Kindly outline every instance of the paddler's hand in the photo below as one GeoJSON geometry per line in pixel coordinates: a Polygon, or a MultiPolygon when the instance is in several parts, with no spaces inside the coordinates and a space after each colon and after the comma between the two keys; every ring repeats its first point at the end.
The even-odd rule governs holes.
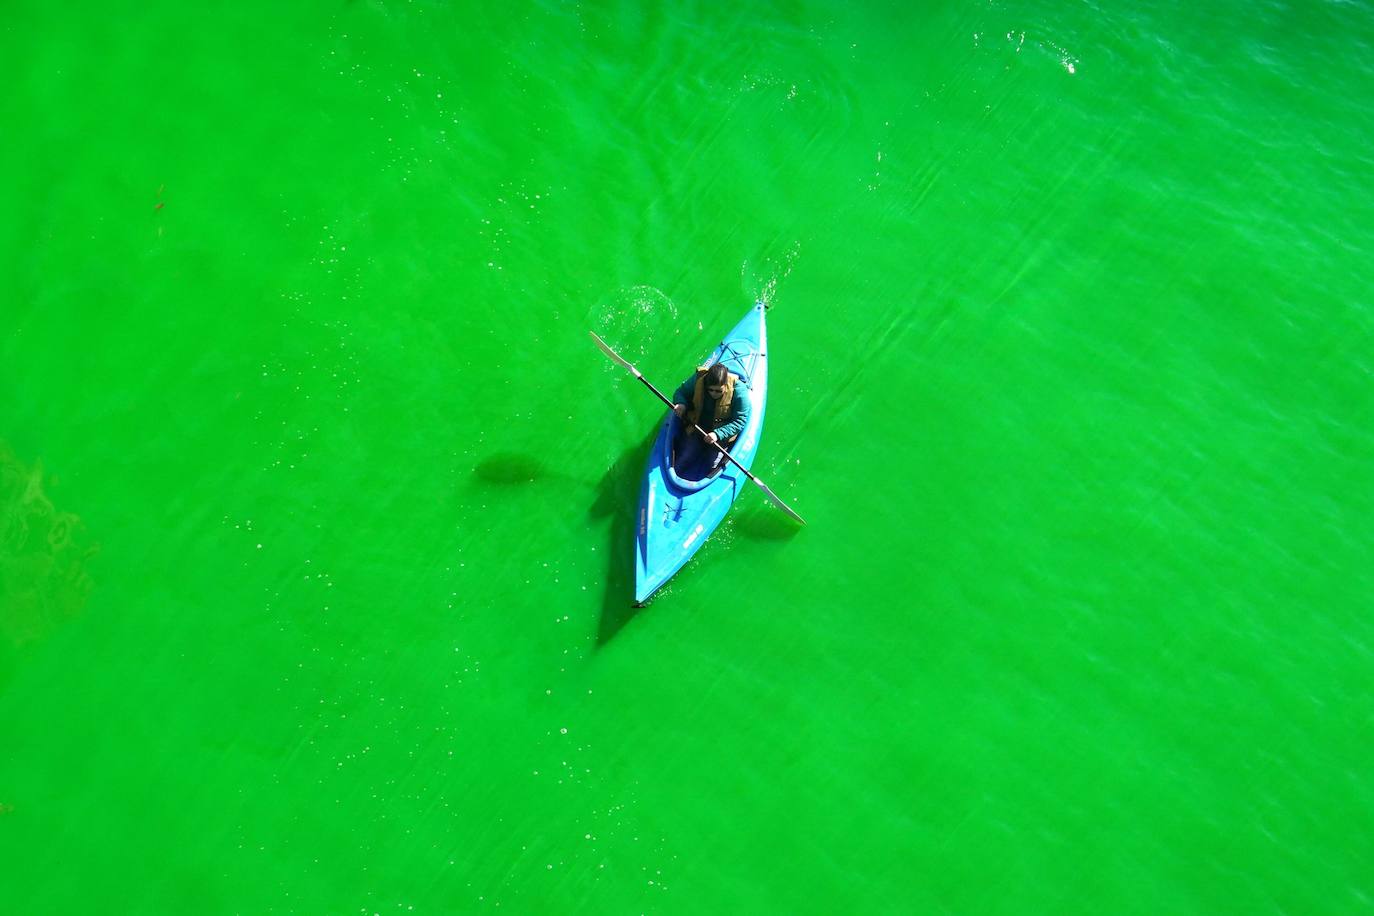
{"type": "Polygon", "coordinates": [[[717,434],[713,432],[708,432],[705,437],[707,444],[716,444],[718,440],[717,434]]]}
{"type": "Polygon", "coordinates": [[[678,417],[683,417],[687,410],[686,405],[676,403],[672,405],[672,409],[678,417]]]}

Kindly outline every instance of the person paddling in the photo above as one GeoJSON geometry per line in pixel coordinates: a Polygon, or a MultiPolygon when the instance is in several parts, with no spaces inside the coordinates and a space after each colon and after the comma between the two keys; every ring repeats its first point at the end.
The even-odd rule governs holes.
{"type": "Polygon", "coordinates": [[[672,410],[685,422],[677,441],[675,465],[683,476],[690,478],[700,466],[705,468],[698,478],[714,473],[725,459],[717,444],[728,449],[748,422],[751,406],[749,388],[720,362],[707,367],[700,367],[675,391],[672,410]],[[699,427],[707,432],[704,440],[694,427],[699,427]]]}

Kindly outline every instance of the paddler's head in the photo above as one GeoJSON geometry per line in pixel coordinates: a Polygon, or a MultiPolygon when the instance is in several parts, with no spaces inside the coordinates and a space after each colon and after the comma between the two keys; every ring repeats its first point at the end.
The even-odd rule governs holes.
{"type": "Polygon", "coordinates": [[[707,370],[704,381],[704,386],[708,395],[713,399],[719,400],[724,393],[728,378],[728,371],[722,363],[715,363],[707,370]]]}

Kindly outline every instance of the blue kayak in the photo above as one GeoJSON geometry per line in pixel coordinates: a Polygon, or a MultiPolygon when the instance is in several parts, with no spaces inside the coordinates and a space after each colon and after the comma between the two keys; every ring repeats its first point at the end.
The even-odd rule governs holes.
{"type": "MultiPolygon", "coordinates": [[[[672,466],[673,448],[682,424],[678,417],[669,410],[651,450],[640,494],[635,552],[635,603],[642,604],[686,563],[723,520],[734,500],[750,483],[740,468],[726,461],[715,474],[700,480],[683,479],[672,466]]],[[[750,418],[729,452],[746,470],[752,466],[761,433],[767,396],[767,356],[764,305],[759,302],[746,314],[709,357],[705,365],[721,362],[750,390],[752,407],[750,418]]]]}

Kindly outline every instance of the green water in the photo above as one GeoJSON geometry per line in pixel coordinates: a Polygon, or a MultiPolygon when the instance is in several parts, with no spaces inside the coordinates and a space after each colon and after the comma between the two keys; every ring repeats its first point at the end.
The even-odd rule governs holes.
{"type": "Polygon", "coordinates": [[[1172,4],[1143,10],[1041,2],[452,5],[425,3],[51,5],[19,0],[0,27],[0,564],[0,910],[17,913],[1346,913],[1374,911],[1374,436],[1374,153],[1374,12],[1361,3],[1172,4]],[[590,344],[596,329],[662,386],[675,385],[758,296],[771,301],[769,412],[756,470],[810,522],[798,531],[755,491],[649,608],[630,611],[630,524],[657,403],[590,344]]]}

